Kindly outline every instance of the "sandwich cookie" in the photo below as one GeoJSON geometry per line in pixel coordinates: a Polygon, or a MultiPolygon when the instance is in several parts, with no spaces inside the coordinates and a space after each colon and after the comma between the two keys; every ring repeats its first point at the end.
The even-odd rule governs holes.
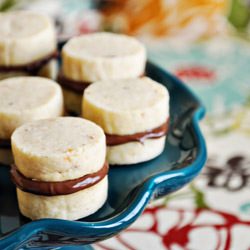
{"type": "Polygon", "coordinates": [[[12,134],[16,128],[29,121],[50,118],[52,118],[63,115],[63,97],[60,85],[49,79],[40,77],[29,77],[15,77],[6,79],[0,81],[0,162],[7,165],[13,162],[11,151],[10,139],[12,134]]]}
{"type": "Polygon", "coordinates": [[[82,118],[70,117],[62,117],[58,118],[36,121],[26,124],[18,128],[13,134],[11,138],[12,147],[15,163],[12,167],[11,172],[11,176],[13,181],[17,187],[17,196],[20,211],[23,215],[32,219],[49,218],[56,218],[74,220],[90,215],[99,209],[105,203],[107,196],[108,185],[107,178],[108,166],[105,160],[106,151],[105,138],[103,130],[95,124],[82,118]]]}
{"type": "Polygon", "coordinates": [[[132,37],[110,33],[101,32],[99,33],[84,35],[70,39],[62,49],[62,70],[60,74],[58,82],[63,86],[66,108],[80,115],[82,94],[85,88],[91,83],[99,80],[133,78],[138,77],[144,74],[146,58],[146,50],[142,43],[132,37]]]}
{"type": "Polygon", "coordinates": [[[13,11],[15,12],[0,13],[0,79],[16,76],[25,75],[38,75],[50,78],[55,78],[57,73],[57,63],[55,59],[57,55],[57,47],[55,29],[51,19],[44,15],[28,11],[13,11]]]}
{"type": "Polygon", "coordinates": [[[92,121],[102,127],[106,135],[107,145],[107,158],[110,164],[130,164],[137,163],[149,160],[157,156],[163,151],[169,122],[169,95],[167,89],[162,85],[146,77],[134,79],[101,81],[92,84],[85,90],[83,100],[83,117],[92,121]]]}

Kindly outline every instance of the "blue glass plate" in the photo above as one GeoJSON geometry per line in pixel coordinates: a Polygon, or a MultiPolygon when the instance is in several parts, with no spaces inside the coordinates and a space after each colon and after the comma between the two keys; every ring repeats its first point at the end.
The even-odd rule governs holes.
{"type": "Polygon", "coordinates": [[[16,199],[15,188],[10,180],[8,167],[0,166],[0,249],[74,249],[82,249],[82,245],[86,245],[109,238],[123,230],[136,220],[150,200],[159,198],[175,191],[179,189],[188,183],[199,173],[206,161],[206,151],[205,142],[199,127],[199,121],[204,115],[204,108],[201,103],[191,91],[176,78],[165,71],[150,63],[147,63],[146,75],[161,83],[167,87],[170,93],[170,129],[164,151],[160,156],[153,160],[144,163],[127,166],[123,166],[111,168],[109,174],[109,192],[107,201],[103,207],[96,213],[86,218],[76,221],[70,221],[54,219],[45,219],[32,222],[19,213],[16,199]]]}

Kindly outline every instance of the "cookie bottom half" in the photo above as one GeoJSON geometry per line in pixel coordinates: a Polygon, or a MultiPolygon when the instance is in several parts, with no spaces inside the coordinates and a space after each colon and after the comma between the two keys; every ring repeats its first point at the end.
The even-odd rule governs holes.
{"type": "Polygon", "coordinates": [[[150,160],[156,157],[161,154],[164,149],[166,136],[164,136],[157,139],[148,139],[143,142],[144,143],[136,142],[129,142],[124,144],[113,146],[108,146],[107,149],[107,157],[109,164],[114,165],[130,164],[134,164],[150,160]]]}
{"type": "Polygon", "coordinates": [[[107,198],[108,184],[108,180],[107,176],[96,184],[90,187],[74,193],[66,195],[48,196],[38,195],[22,191],[17,187],[17,195],[19,207],[20,210],[23,215],[33,220],[37,219],[46,218],[54,218],[72,220],[76,220],[87,216],[97,211],[105,202],[107,198]]]}

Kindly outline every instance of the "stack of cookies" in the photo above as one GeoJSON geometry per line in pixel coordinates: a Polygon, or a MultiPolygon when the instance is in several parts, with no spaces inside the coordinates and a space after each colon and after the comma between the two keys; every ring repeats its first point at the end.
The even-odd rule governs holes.
{"type": "Polygon", "coordinates": [[[17,194],[20,211],[24,215],[32,219],[49,218],[57,218],[73,220],[81,218],[93,213],[101,207],[106,200],[107,194],[107,178],[108,166],[105,160],[106,153],[105,136],[101,128],[89,121],[80,118],[70,117],[64,117],[60,118],[52,119],[31,122],[17,129],[14,133],[11,140],[15,163],[12,167],[11,173],[12,179],[17,187],[17,194]]]}
{"type": "Polygon", "coordinates": [[[98,81],[88,87],[84,93],[83,104],[83,117],[92,121],[102,127],[106,135],[106,139],[108,148],[107,154],[107,158],[110,164],[116,165],[127,164],[132,164],[147,161],[157,156],[163,151],[165,143],[166,135],[168,129],[169,111],[169,96],[166,87],[146,77],[141,78],[121,80],[98,81]]]}
{"type": "Polygon", "coordinates": [[[5,79],[0,81],[0,162],[7,165],[13,162],[10,139],[12,134],[16,128],[30,121],[57,117],[63,115],[64,110],[63,103],[63,97],[61,87],[55,82],[49,79],[40,77],[27,77],[16,77],[5,79]]]}
{"type": "Polygon", "coordinates": [[[100,80],[122,79],[139,77],[144,74],[145,69],[146,55],[145,47],[137,40],[131,37],[103,32],[104,33],[99,33],[81,36],[70,39],[65,45],[62,50],[62,68],[59,77],[58,82],[62,85],[65,99],[65,104],[67,111],[72,112],[78,115],[81,113],[81,105],[83,92],[86,87],[93,82],[100,80]]]}
{"type": "Polygon", "coordinates": [[[94,213],[106,202],[108,191],[108,173],[109,165],[129,165],[143,162],[153,159],[163,152],[169,125],[169,95],[167,89],[159,83],[145,76],[146,51],[144,45],[132,37],[104,32],[80,36],[70,39],[62,49],[62,64],[58,75],[55,66],[56,46],[55,29],[51,20],[47,17],[36,13],[19,11],[0,15],[0,79],[9,78],[0,81],[0,163],[11,166],[11,178],[17,189],[17,196],[20,212],[31,220],[43,218],[56,218],[76,220],[94,213]],[[59,84],[40,75],[58,79],[59,84]],[[62,117],[65,113],[83,117],[62,117]]]}

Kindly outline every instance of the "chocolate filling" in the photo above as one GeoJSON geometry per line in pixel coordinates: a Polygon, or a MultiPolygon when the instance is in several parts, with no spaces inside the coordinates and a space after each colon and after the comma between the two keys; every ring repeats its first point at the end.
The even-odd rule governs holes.
{"type": "Polygon", "coordinates": [[[167,133],[169,125],[169,119],[167,119],[167,121],[165,123],[158,127],[154,129],[143,132],[138,133],[129,135],[116,135],[106,134],[106,142],[108,146],[113,146],[122,144],[135,141],[137,142],[144,143],[145,140],[148,139],[155,139],[159,138],[163,136],[167,133]]]}
{"type": "Polygon", "coordinates": [[[105,162],[102,168],[98,171],[94,173],[85,175],[79,178],[71,180],[51,182],[47,182],[38,180],[30,179],[26,177],[18,171],[17,167],[14,165],[11,166],[11,178],[14,184],[20,189],[27,192],[39,195],[51,196],[58,195],[65,195],[73,193],[85,189],[94,185],[101,181],[108,173],[108,164],[109,163],[105,162]]]}
{"type": "Polygon", "coordinates": [[[11,65],[7,66],[3,65],[0,65],[0,72],[10,72],[17,71],[26,72],[33,75],[36,74],[37,74],[38,71],[51,60],[58,57],[58,53],[59,52],[55,51],[50,54],[42,58],[27,64],[23,65],[11,65]]]}
{"type": "Polygon", "coordinates": [[[88,85],[92,83],[90,82],[78,81],[70,79],[66,77],[61,73],[60,73],[57,80],[59,84],[65,88],[75,92],[75,93],[79,94],[83,95],[82,94],[84,91],[88,86],[88,85]]]}
{"type": "Polygon", "coordinates": [[[10,139],[0,139],[0,148],[11,149],[11,143],[10,139]]]}
{"type": "MultiPolygon", "coordinates": [[[[82,81],[78,81],[70,79],[64,76],[62,72],[61,72],[58,77],[57,81],[61,86],[74,92],[78,94],[82,94],[84,91],[92,82],[82,81]]],[[[145,74],[143,74],[139,77],[141,77],[145,76],[145,74]]]]}

